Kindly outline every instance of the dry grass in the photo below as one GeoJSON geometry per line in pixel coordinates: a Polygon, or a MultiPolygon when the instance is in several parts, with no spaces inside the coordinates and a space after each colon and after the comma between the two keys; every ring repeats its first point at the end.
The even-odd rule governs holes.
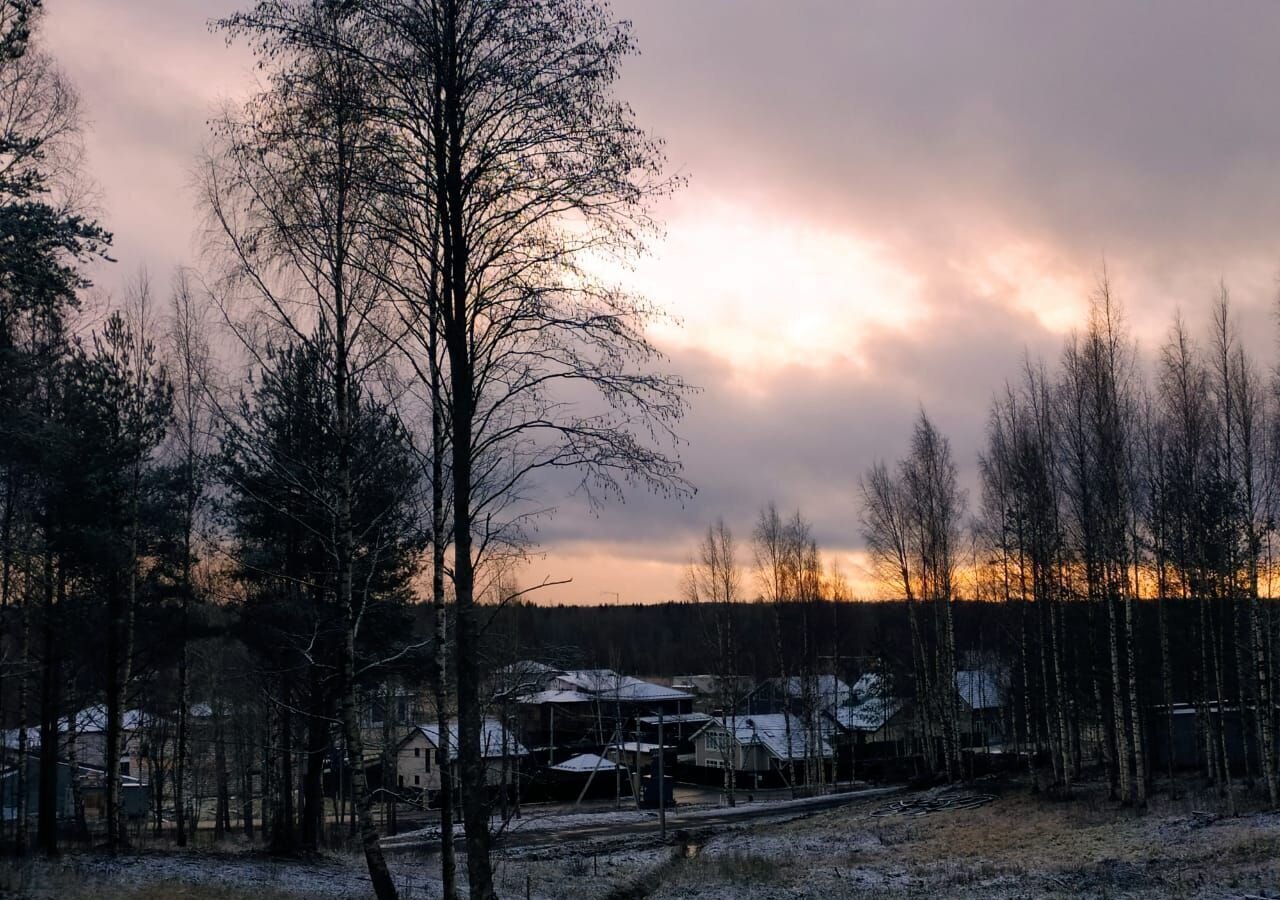
{"type": "MultiPolygon", "coordinates": [[[[670,846],[638,846],[634,837],[497,854],[496,880],[501,896],[564,900],[695,900],[819,900],[859,900],[864,897],[980,898],[996,900],[1031,897],[1202,897],[1280,896],[1280,816],[1240,801],[1240,816],[1222,817],[1214,795],[1185,791],[1175,800],[1157,795],[1144,815],[1107,801],[1103,784],[1083,784],[1070,802],[1030,795],[1024,782],[984,783],[981,790],[998,795],[994,803],[978,809],[941,811],[924,817],[873,816],[890,798],[879,797],[805,819],[690,837],[702,852],[695,855],[670,846]]],[[[364,867],[358,855],[335,854],[313,861],[268,860],[254,854],[156,853],[106,866],[94,855],[14,869],[0,864],[0,898],[94,900],[101,898],[222,900],[273,899],[322,896],[306,884],[325,886],[324,897],[363,896],[357,877],[364,867]]],[[[401,856],[394,865],[412,900],[433,896],[434,860],[401,856]]]]}
{"type": "Polygon", "coordinates": [[[703,865],[686,866],[656,893],[654,898],[771,897],[837,898],[886,897],[1169,897],[1276,896],[1280,885],[1280,815],[1265,813],[1240,801],[1241,815],[1230,819],[1217,816],[1215,796],[1185,791],[1176,801],[1156,796],[1144,814],[1107,801],[1103,784],[1082,784],[1070,802],[1030,795],[1025,784],[1016,780],[981,788],[999,795],[994,803],[980,809],[944,811],[921,817],[871,815],[884,801],[872,801],[805,820],[725,836],[710,844],[703,865]]]}

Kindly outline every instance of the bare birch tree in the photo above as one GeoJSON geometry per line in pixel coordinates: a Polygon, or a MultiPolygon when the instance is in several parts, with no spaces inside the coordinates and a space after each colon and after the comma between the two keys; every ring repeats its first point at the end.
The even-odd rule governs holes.
{"type": "MultiPolygon", "coordinates": [[[[722,519],[717,519],[700,542],[697,554],[686,575],[685,594],[690,603],[709,604],[713,626],[713,647],[715,652],[718,703],[731,735],[736,735],[736,725],[742,701],[737,642],[737,605],[741,598],[741,571],[733,535],[722,519]]],[[[730,806],[736,806],[736,767],[732,760],[724,767],[724,790],[730,806]]]]}

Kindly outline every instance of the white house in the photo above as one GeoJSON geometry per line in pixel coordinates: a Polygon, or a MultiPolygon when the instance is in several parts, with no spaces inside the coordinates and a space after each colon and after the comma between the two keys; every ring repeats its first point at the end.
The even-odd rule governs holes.
{"type": "Polygon", "coordinates": [[[790,761],[795,772],[799,772],[804,761],[812,759],[829,760],[835,755],[826,735],[810,735],[800,718],[786,714],[779,714],[747,715],[731,718],[713,718],[694,738],[696,764],[701,767],[720,768],[731,766],[737,771],[749,774],[763,774],[783,768],[790,761]]]}
{"type": "MultiPolygon", "coordinates": [[[[69,716],[57,720],[58,744],[57,753],[60,757],[69,758],[73,752],[78,765],[99,769],[104,765],[106,748],[107,712],[105,705],[95,705],[79,710],[73,717],[69,716]],[[69,739],[74,723],[74,748],[69,739]]],[[[122,712],[122,723],[120,755],[120,774],[129,777],[145,777],[146,734],[160,721],[155,717],[136,708],[122,712]]],[[[27,750],[33,752],[40,747],[40,728],[30,726],[27,730],[27,750]]],[[[8,750],[16,750],[19,744],[18,730],[5,731],[0,737],[8,750]]]]}
{"type": "MultiPolygon", "coordinates": [[[[440,789],[441,742],[438,723],[416,725],[396,747],[396,774],[398,787],[434,793],[440,789]]],[[[487,766],[486,783],[496,785],[513,780],[517,760],[528,755],[526,748],[497,719],[487,718],[482,723],[481,750],[487,766]]],[[[456,779],[458,723],[455,719],[449,723],[448,742],[442,757],[454,766],[456,779]]]]}

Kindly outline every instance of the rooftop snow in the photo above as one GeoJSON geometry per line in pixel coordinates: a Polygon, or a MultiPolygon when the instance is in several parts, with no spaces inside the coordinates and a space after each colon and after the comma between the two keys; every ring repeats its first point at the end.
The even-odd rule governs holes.
{"type": "Polygon", "coordinates": [[[619,768],[617,764],[596,754],[587,753],[573,757],[549,768],[554,771],[570,773],[580,773],[596,771],[614,771],[619,768]]]}
{"type": "Polygon", "coordinates": [[[977,710],[1001,708],[1004,704],[1000,682],[999,673],[990,669],[958,670],[955,677],[957,689],[963,701],[972,709],[977,710]]]}
{"type": "MultiPolygon", "coordinates": [[[[832,749],[824,736],[817,736],[816,745],[811,749],[808,735],[803,723],[799,718],[785,714],[769,714],[765,715],[743,716],[731,720],[736,741],[745,747],[757,743],[778,759],[802,759],[817,756],[828,757],[833,755],[832,749]]],[[[714,718],[707,727],[718,726],[729,732],[730,727],[724,719],[714,718]]]]}
{"type": "MultiPolygon", "coordinates": [[[[504,729],[496,719],[487,718],[482,722],[481,741],[482,755],[486,758],[502,758],[505,748],[507,756],[525,756],[528,752],[513,735],[507,732],[504,744],[504,729]]],[[[438,723],[416,725],[415,732],[420,733],[435,747],[440,748],[440,737],[438,723]]],[[[457,720],[449,722],[447,757],[451,759],[455,758],[457,741],[458,727],[457,720]]]]}

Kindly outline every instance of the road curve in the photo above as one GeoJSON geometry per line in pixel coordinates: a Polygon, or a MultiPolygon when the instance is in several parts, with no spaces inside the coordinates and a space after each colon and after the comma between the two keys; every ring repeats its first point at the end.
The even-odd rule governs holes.
{"type": "MultiPolygon", "coordinates": [[[[766,820],[785,821],[806,817],[868,798],[898,792],[901,787],[883,787],[836,793],[792,801],[757,803],[732,808],[696,809],[683,813],[673,811],[667,815],[667,834],[680,830],[729,827],[747,822],[766,820]]],[[[495,836],[495,846],[508,848],[531,849],[542,847],[561,847],[568,844],[625,836],[646,835],[657,836],[660,832],[660,824],[656,816],[625,822],[618,821],[590,823],[590,816],[582,816],[589,821],[567,827],[551,829],[511,829],[495,836]]],[[[385,839],[382,844],[387,851],[394,852],[435,848],[439,840],[424,836],[417,840],[407,837],[385,839]]],[[[459,851],[465,851],[464,839],[458,837],[456,844],[459,851]]]]}

